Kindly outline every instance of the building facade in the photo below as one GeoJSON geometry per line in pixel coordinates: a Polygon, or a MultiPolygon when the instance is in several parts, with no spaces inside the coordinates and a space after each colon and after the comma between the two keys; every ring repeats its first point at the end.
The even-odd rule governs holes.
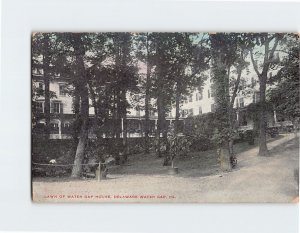
{"type": "MultiPolygon", "coordinates": [[[[51,96],[50,103],[50,139],[63,139],[72,137],[72,124],[74,120],[73,105],[73,97],[69,94],[73,87],[68,84],[67,80],[59,76],[51,78],[49,87],[51,96]]],[[[179,125],[182,131],[184,126],[184,119],[188,117],[197,116],[216,111],[212,81],[207,79],[200,91],[196,90],[189,95],[183,97],[183,101],[180,107],[180,120],[179,125]]],[[[238,92],[234,105],[236,112],[236,119],[241,130],[254,129],[254,121],[247,114],[247,108],[250,104],[259,102],[259,95],[258,88],[253,85],[251,93],[244,94],[238,92]]],[[[143,107],[143,99],[139,101],[135,101],[135,106],[128,110],[127,118],[127,137],[144,137],[145,114],[143,107]]],[[[45,99],[43,95],[37,95],[33,97],[34,99],[34,109],[36,118],[36,123],[33,128],[33,132],[38,134],[43,132],[45,124],[44,106],[45,99]]],[[[45,88],[43,74],[35,72],[33,72],[32,83],[33,92],[37,93],[45,88]]],[[[154,109],[150,109],[150,136],[154,136],[157,128],[157,113],[154,109]]],[[[279,126],[285,119],[277,116],[275,110],[268,118],[268,126],[279,126]]],[[[175,108],[173,107],[166,117],[167,126],[171,125],[175,118],[175,108]]],[[[111,137],[111,122],[103,128],[102,137],[111,137]]],[[[94,116],[94,110],[91,99],[90,101],[89,114],[92,120],[94,116]]],[[[123,119],[121,119],[122,131],[120,137],[123,137],[123,119]]],[[[92,127],[90,130],[90,137],[94,136],[92,127]]],[[[155,100],[152,100],[151,106],[155,105],[155,100]]],[[[131,102],[129,94],[127,100],[131,102]]],[[[290,124],[285,122],[284,124],[290,124]]]]}

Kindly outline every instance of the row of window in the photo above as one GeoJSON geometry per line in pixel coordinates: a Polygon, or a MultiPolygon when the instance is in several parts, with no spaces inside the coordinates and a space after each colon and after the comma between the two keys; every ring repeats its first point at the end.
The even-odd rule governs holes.
{"type": "MultiPolygon", "coordinates": [[[[60,102],[51,102],[50,105],[50,113],[63,113],[63,104],[60,102]]],[[[36,102],[36,111],[39,113],[44,113],[44,102],[40,101],[38,102],[36,102]]]]}
{"type": "MultiPolygon", "coordinates": [[[[195,98],[196,96],[195,101],[199,101],[203,99],[203,93],[201,92],[197,92],[195,98]]],[[[184,102],[186,103],[191,102],[193,102],[193,96],[192,94],[190,95],[186,98],[184,102]]],[[[208,90],[207,94],[208,98],[214,97],[214,92],[210,90],[208,90]]]]}
{"type": "MultiPolygon", "coordinates": [[[[50,123],[50,127],[55,129],[58,128],[59,128],[59,124],[57,123],[50,123]]],[[[66,122],[61,125],[65,128],[70,128],[71,126],[72,125],[68,122],[66,122]]]]}
{"type": "MultiPolygon", "coordinates": [[[[67,92],[66,84],[60,83],[59,86],[59,91],[58,95],[61,96],[66,96],[67,92]]],[[[44,89],[44,84],[41,82],[38,83],[38,88],[41,89],[45,90],[44,89]]]]}
{"type": "MultiPolygon", "coordinates": [[[[244,104],[244,98],[237,98],[236,101],[236,107],[242,107],[246,106],[244,104]]],[[[203,99],[203,94],[199,92],[196,93],[196,99],[194,100],[199,101],[203,99]]],[[[255,103],[259,102],[259,93],[255,93],[253,96],[253,102],[255,103]]],[[[193,96],[192,94],[190,95],[185,99],[184,103],[193,102],[193,96]]],[[[215,96],[213,91],[209,90],[208,91],[208,98],[214,97],[215,96]]]]}
{"type": "MultiPolygon", "coordinates": [[[[181,111],[181,116],[184,117],[189,116],[193,116],[194,114],[194,109],[192,108],[188,109],[185,109],[181,111]]],[[[242,107],[244,107],[244,102],[243,98],[239,98],[237,101],[237,106],[242,107]]],[[[215,112],[216,110],[216,104],[211,104],[211,112],[215,112]]],[[[200,115],[204,112],[202,112],[202,107],[200,106],[199,105],[198,111],[198,115],[200,115]]]]}

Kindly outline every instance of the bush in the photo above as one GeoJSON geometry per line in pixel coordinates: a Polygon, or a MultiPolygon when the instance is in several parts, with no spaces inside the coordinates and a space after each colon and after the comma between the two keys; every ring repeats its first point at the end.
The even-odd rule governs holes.
{"type": "Polygon", "coordinates": [[[209,150],[214,148],[214,145],[211,139],[203,135],[198,135],[194,137],[189,137],[189,140],[191,140],[191,143],[190,150],[195,152],[196,151],[204,151],[209,150]]]}
{"type": "Polygon", "coordinates": [[[254,131],[252,130],[246,130],[246,132],[245,130],[243,134],[245,135],[243,137],[246,142],[248,142],[249,145],[254,145],[254,137],[255,139],[254,135],[254,131]]]}
{"type": "Polygon", "coordinates": [[[267,134],[269,134],[272,138],[276,137],[279,133],[279,128],[277,127],[270,127],[268,128],[267,129],[267,134]]]}

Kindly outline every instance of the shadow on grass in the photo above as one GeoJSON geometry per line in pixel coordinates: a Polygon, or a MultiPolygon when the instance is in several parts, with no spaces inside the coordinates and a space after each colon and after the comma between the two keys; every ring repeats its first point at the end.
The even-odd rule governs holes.
{"type": "Polygon", "coordinates": [[[293,138],[282,144],[278,145],[274,147],[270,150],[269,151],[271,155],[279,154],[280,152],[284,152],[288,150],[293,150],[297,148],[299,148],[299,137],[294,137],[296,138],[293,138]]]}
{"type": "MultiPolygon", "coordinates": [[[[136,175],[155,176],[153,175],[162,176],[173,176],[168,174],[169,166],[162,166],[164,158],[159,158],[153,153],[148,154],[137,154],[129,156],[126,164],[110,168],[109,169],[107,180],[119,179],[121,177],[130,175],[132,176],[136,175]]],[[[184,157],[175,158],[174,165],[179,168],[179,174],[175,175],[177,177],[181,177],[185,178],[192,177],[202,177],[221,174],[220,173],[218,158],[216,150],[207,150],[209,151],[192,152],[184,157]]],[[[33,181],[54,182],[65,182],[77,180],[80,181],[95,181],[95,178],[86,179],[88,178],[74,179],[67,177],[42,177],[40,178],[33,178],[33,181]]],[[[255,140],[255,145],[250,145],[246,142],[235,144],[234,149],[237,155],[257,147],[257,140],[255,140]]],[[[237,171],[248,165],[246,163],[241,163],[240,165],[238,160],[238,167],[232,171],[237,171]]],[[[280,135],[275,138],[268,139],[268,143],[283,138],[284,136],[280,135]]],[[[272,151],[277,149],[273,148],[272,151]]],[[[282,145],[278,146],[282,148],[282,145]]]]}

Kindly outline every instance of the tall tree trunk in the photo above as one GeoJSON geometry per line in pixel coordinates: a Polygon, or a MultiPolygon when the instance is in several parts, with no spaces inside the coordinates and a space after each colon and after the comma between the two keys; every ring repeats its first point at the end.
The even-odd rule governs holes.
{"type": "Polygon", "coordinates": [[[121,110],[120,95],[120,91],[118,91],[117,94],[117,103],[116,116],[115,114],[116,120],[115,124],[116,126],[116,140],[117,138],[119,142],[121,131],[122,131],[121,128],[121,114],[122,108],[121,110]]]}
{"type": "Polygon", "coordinates": [[[158,119],[157,123],[156,138],[156,153],[158,157],[161,157],[161,139],[160,135],[162,132],[162,107],[162,97],[160,92],[157,97],[157,105],[158,119]]]}
{"type": "Polygon", "coordinates": [[[260,80],[260,104],[259,123],[259,151],[258,155],[261,156],[267,156],[269,155],[267,146],[266,137],[266,129],[267,125],[266,112],[266,93],[265,95],[266,89],[266,74],[264,77],[262,73],[262,75],[259,80],[260,80]]]}
{"type": "Polygon", "coordinates": [[[85,51],[81,36],[82,35],[78,33],[73,34],[72,43],[76,57],[76,66],[77,72],[76,72],[79,84],[78,86],[80,87],[79,91],[81,99],[81,110],[80,114],[82,123],[81,128],[79,141],[78,143],[74,161],[74,165],[72,171],[71,177],[76,178],[81,177],[82,168],[81,164],[83,160],[86,146],[88,138],[88,131],[89,109],[88,84],[87,83],[86,71],[84,65],[83,56],[85,55],[85,51]]]}
{"type": "Polygon", "coordinates": [[[43,65],[44,79],[45,91],[44,89],[45,95],[44,111],[45,117],[45,131],[46,139],[49,139],[50,137],[50,91],[50,69],[49,71],[50,64],[50,60],[51,58],[49,54],[50,47],[49,42],[50,44],[49,34],[47,33],[44,34],[43,48],[44,52],[43,57],[43,65]]]}
{"type": "Polygon", "coordinates": [[[51,121],[50,112],[50,84],[49,77],[46,70],[46,72],[44,74],[45,93],[44,113],[45,115],[45,131],[46,139],[49,139],[50,137],[50,119],[51,121]]]}
{"type": "Polygon", "coordinates": [[[144,128],[145,138],[145,154],[149,153],[149,140],[150,122],[149,111],[150,93],[150,82],[151,68],[149,62],[149,49],[148,32],[147,34],[146,48],[147,52],[147,66],[146,81],[145,100],[145,124],[144,128]]]}
{"type": "Polygon", "coordinates": [[[126,92],[124,89],[121,93],[121,110],[122,124],[123,131],[122,134],[123,138],[122,139],[123,149],[121,153],[123,154],[123,161],[125,162],[127,159],[127,154],[129,153],[128,149],[127,132],[127,113],[126,102],[127,104],[126,97],[126,92]]]}
{"type": "Polygon", "coordinates": [[[112,122],[111,120],[112,124],[112,137],[115,138],[116,138],[117,134],[117,115],[116,117],[117,111],[116,96],[115,91],[112,98],[113,102],[112,100],[112,122]]]}
{"type": "Polygon", "coordinates": [[[170,164],[170,158],[171,160],[169,153],[170,145],[169,145],[167,137],[168,131],[166,119],[166,107],[165,109],[166,103],[166,97],[163,93],[162,95],[162,103],[161,114],[160,125],[161,123],[162,138],[164,145],[164,159],[163,166],[169,166],[170,164]]]}
{"type": "Polygon", "coordinates": [[[178,133],[179,131],[179,126],[180,110],[180,99],[181,95],[179,85],[177,81],[176,95],[175,98],[175,126],[174,124],[175,129],[175,133],[178,133]]]}
{"type": "Polygon", "coordinates": [[[266,89],[267,81],[268,77],[267,77],[270,66],[272,62],[273,56],[274,58],[274,53],[278,45],[281,38],[281,36],[280,35],[276,35],[266,39],[264,43],[265,50],[264,53],[264,57],[262,67],[263,67],[261,73],[259,72],[257,63],[254,59],[253,51],[251,49],[250,51],[250,55],[254,70],[255,70],[259,79],[260,89],[260,98],[259,129],[259,151],[258,155],[261,156],[267,156],[269,155],[267,146],[266,137],[266,129],[267,125],[266,112],[265,108],[266,106],[266,89]],[[272,48],[270,48],[270,43],[275,37],[275,40],[272,48]]]}
{"type": "Polygon", "coordinates": [[[164,141],[166,140],[167,136],[167,131],[166,114],[166,107],[165,109],[166,102],[166,98],[164,94],[162,92],[161,105],[161,114],[160,118],[161,117],[160,121],[162,134],[164,141]]]}
{"type": "Polygon", "coordinates": [[[78,143],[78,139],[80,131],[81,126],[80,113],[80,94],[78,88],[79,90],[78,83],[77,85],[75,81],[75,87],[73,101],[73,110],[75,119],[74,120],[73,127],[72,138],[73,136],[74,145],[76,145],[76,147],[78,143]]]}
{"type": "MultiPolygon", "coordinates": [[[[235,128],[234,118],[233,115],[236,114],[234,110],[234,103],[237,95],[239,84],[240,86],[240,81],[242,72],[242,68],[238,67],[237,70],[237,77],[232,95],[231,99],[229,102],[228,114],[229,118],[229,123],[231,131],[234,132],[235,128]]],[[[233,143],[234,145],[234,141],[232,137],[230,137],[228,144],[229,149],[229,154],[230,158],[231,158],[235,157],[233,143]]]]}

